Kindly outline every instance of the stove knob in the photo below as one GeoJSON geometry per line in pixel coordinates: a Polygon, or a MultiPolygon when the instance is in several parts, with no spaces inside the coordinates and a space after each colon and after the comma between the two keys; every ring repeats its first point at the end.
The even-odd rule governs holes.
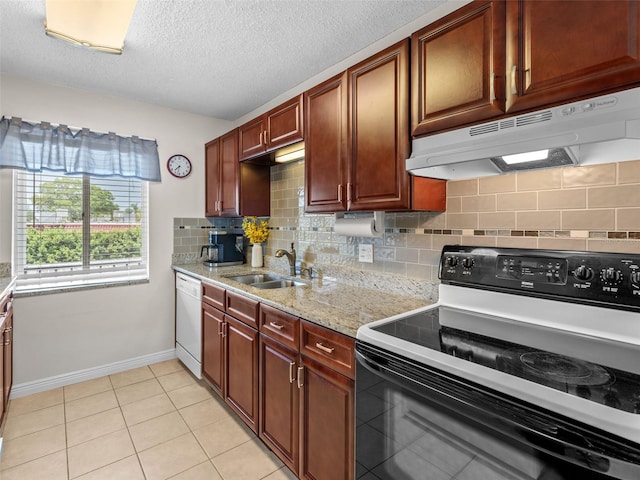
{"type": "Polygon", "coordinates": [[[591,268],[584,265],[579,265],[574,271],[574,276],[577,280],[582,281],[588,281],[592,279],[594,275],[594,273],[592,269],[591,268]]]}
{"type": "Polygon", "coordinates": [[[617,284],[621,282],[623,277],[622,272],[612,267],[602,270],[601,273],[602,280],[606,283],[617,284]]]}
{"type": "Polygon", "coordinates": [[[469,257],[467,257],[462,260],[462,264],[464,268],[469,269],[470,269],[474,266],[474,262],[473,258],[469,257]]]}
{"type": "Polygon", "coordinates": [[[608,393],[604,395],[604,402],[607,406],[615,408],[619,408],[621,404],[615,392],[608,392],[608,393]]]}
{"type": "Polygon", "coordinates": [[[635,270],[630,273],[630,280],[632,284],[636,286],[640,285],[640,271],[636,270],[635,270]]]}
{"type": "Polygon", "coordinates": [[[458,258],[454,256],[450,256],[452,257],[446,257],[445,262],[445,266],[448,267],[456,267],[458,263],[458,258]]]}

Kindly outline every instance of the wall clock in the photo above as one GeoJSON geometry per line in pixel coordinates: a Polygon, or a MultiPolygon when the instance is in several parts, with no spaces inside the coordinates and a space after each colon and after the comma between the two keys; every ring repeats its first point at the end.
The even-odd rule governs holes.
{"type": "Polygon", "coordinates": [[[183,178],[187,176],[191,173],[192,167],[190,160],[184,155],[177,154],[170,157],[167,162],[167,169],[174,177],[179,178],[183,178]]]}

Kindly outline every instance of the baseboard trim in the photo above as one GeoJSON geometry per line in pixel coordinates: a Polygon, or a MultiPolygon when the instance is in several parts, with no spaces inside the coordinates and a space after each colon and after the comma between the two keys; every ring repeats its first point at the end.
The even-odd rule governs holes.
{"type": "Polygon", "coordinates": [[[175,348],[169,350],[163,351],[109,364],[50,377],[39,380],[13,385],[10,397],[12,399],[69,385],[136,368],[176,358],[176,353],[175,348]]]}

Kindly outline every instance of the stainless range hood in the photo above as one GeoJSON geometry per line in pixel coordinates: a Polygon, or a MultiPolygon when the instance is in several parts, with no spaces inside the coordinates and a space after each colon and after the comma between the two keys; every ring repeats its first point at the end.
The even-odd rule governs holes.
{"type": "Polygon", "coordinates": [[[574,164],[582,165],[634,160],[640,160],[640,87],[563,105],[538,111],[413,140],[411,157],[406,160],[406,168],[412,175],[446,179],[459,179],[502,174],[516,170],[524,170],[574,164]],[[511,165],[502,157],[510,155],[543,150],[550,150],[551,159],[543,162],[527,161],[511,165]]]}

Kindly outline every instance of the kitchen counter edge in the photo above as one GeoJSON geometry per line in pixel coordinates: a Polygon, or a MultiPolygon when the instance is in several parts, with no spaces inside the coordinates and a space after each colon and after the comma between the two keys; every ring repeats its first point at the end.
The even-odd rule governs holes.
{"type": "Polygon", "coordinates": [[[173,271],[180,272],[208,283],[217,285],[288,313],[354,338],[359,326],[423,307],[434,302],[427,299],[423,300],[390,293],[370,288],[347,285],[332,279],[322,279],[304,280],[310,285],[269,290],[263,290],[231,280],[225,277],[254,273],[276,273],[288,278],[292,277],[262,268],[252,268],[247,265],[212,268],[208,268],[201,264],[172,265],[173,271]]]}

